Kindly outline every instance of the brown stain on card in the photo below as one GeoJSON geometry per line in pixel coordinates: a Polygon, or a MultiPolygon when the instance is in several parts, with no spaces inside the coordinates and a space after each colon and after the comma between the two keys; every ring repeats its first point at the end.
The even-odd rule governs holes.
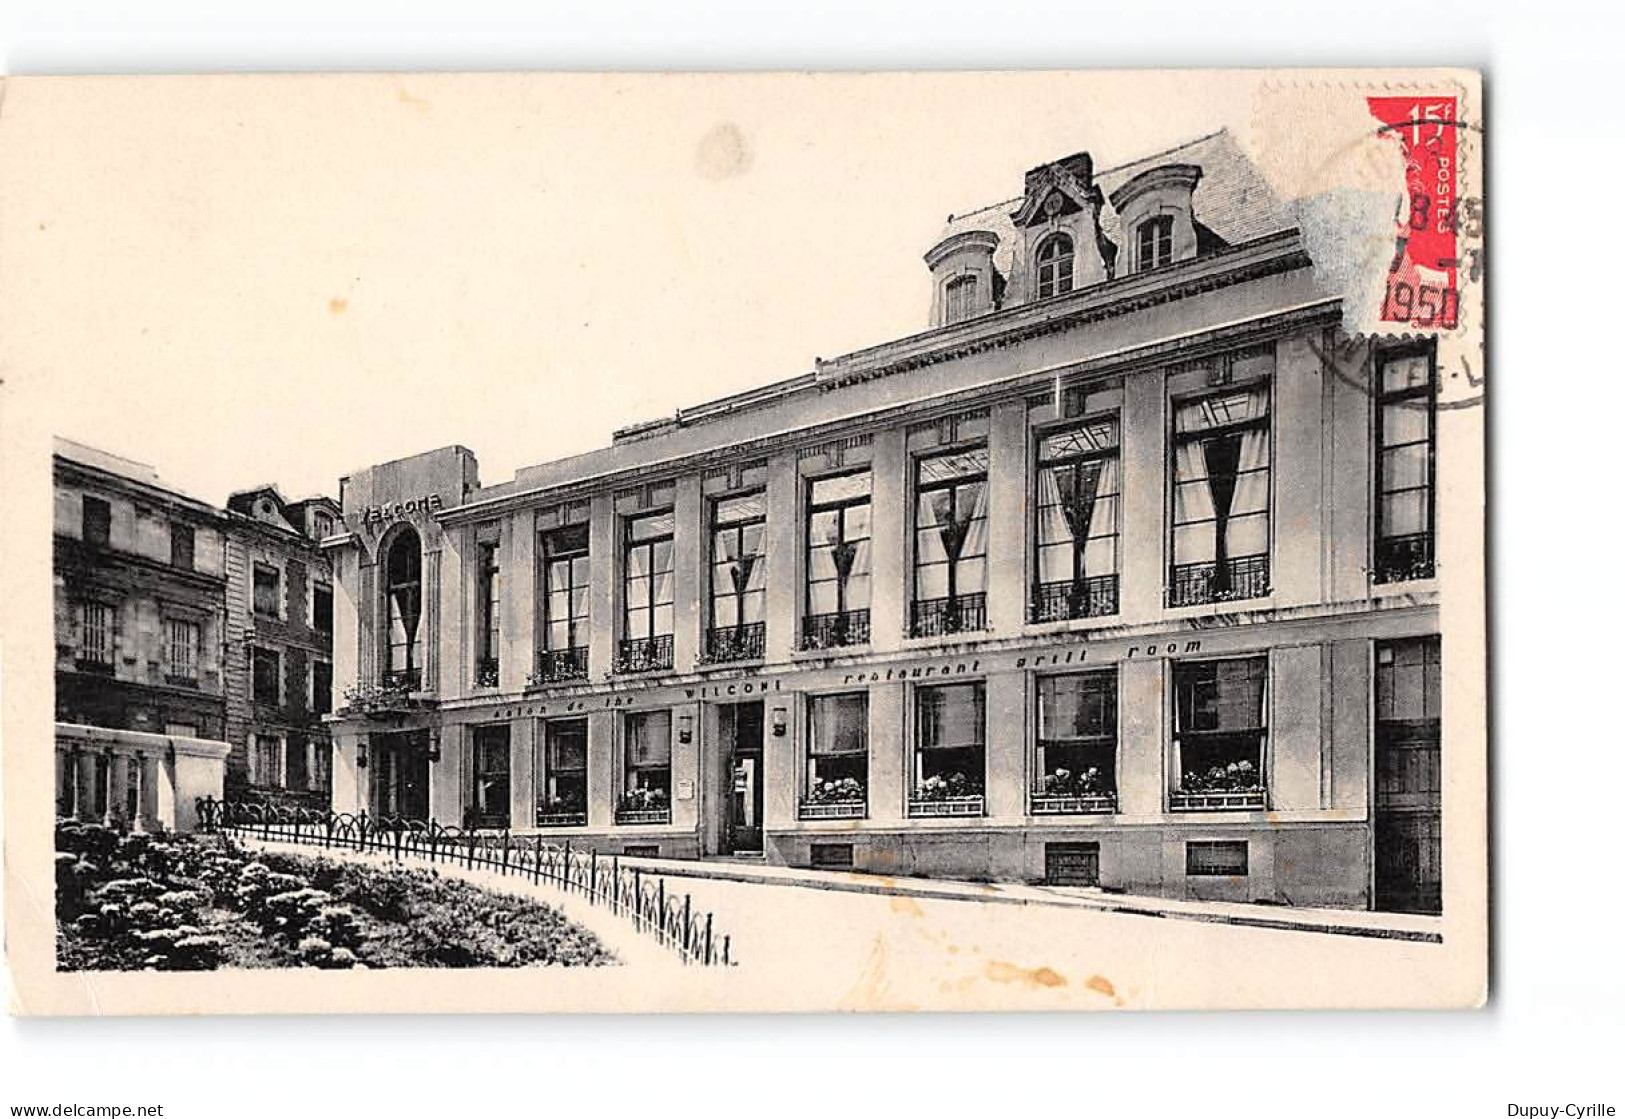
{"type": "Polygon", "coordinates": [[[348,309],[348,300],[341,297],[335,297],[329,300],[328,307],[329,312],[335,315],[341,315],[348,309]]]}
{"type": "Polygon", "coordinates": [[[1067,979],[1052,968],[1045,966],[1026,968],[1004,961],[990,961],[985,968],[985,976],[994,982],[1005,983],[1020,983],[1035,987],[1058,987],[1067,985],[1067,979]]]}
{"type": "Polygon", "coordinates": [[[752,153],[745,135],[738,126],[730,122],[725,122],[714,127],[701,138],[695,153],[696,171],[704,178],[716,181],[736,177],[749,171],[752,161],[752,153]]]}
{"type": "Polygon", "coordinates": [[[893,913],[921,919],[924,915],[922,909],[912,898],[905,896],[895,896],[890,899],[890,907],[893,913]]]}
{"type": "Polygon", "coordinates": [[[402,104],[412,108],[421,113],[427,112],[430,108],[430,102],[426,99],[418,97],[410,93],[403,85],[397,88],[397,100],[402,104]]]}

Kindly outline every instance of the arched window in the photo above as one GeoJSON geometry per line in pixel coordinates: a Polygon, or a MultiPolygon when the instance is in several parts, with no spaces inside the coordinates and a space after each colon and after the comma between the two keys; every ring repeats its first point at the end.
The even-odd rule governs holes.
{"type": "Polygon", "coordinates": [[[1037,253],[1037,296],[1041,298],[1067,293],[1073,289],[1074,263],[1074,248],[1072,239],[1064,234],[1054,234],[1042,242],[1037,253]]]}
{"type": "Polygon", "coordinates": [[[973,316],[977,309],[976,304],[978,283],[976,275],[965,275],[952,280],[946,285],[945,292],[946,305],[945,312],[945,321],[950,324],[973,316]]]}
{"type": "Polygon", "coordinates": [[[422,609],[422,567],[421,542],[416,531],[407,526],[401,530],[388,549],[385,561],[386,585],[385,589],[386,625],[388,652],[386,683],[404,684],[414,688],[421,685],[420,645],[419,640],[422,609]]]}

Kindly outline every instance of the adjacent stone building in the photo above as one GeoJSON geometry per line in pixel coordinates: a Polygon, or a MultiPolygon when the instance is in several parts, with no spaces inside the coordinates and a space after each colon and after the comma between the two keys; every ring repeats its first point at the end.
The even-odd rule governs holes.
{"type": "Polygon", "coordinates": [[[926,256],[934,302],[929,330],[817,364],[811,372],[617,432],[609,448],[523,469],[510,481],[482,488],[472,452],[452,447],[353,473],[341,483],[344,532],[326,542],[336,573],[335,658],[344,699],[333,723],[333,806],[342,811],[534,832],[617,855],[746,858],[892,874],[1035,880],[1186,897],[1422,910],[1439,907],[1440,645],[1435,541],[1436,363],[1428,346],[1380,346],[1339,337],[1340,303],[1320,283],[1294,217],[1224,132],[1105,171],[1083,153],[1030,170],[1018,197],[952,219],[926,256]]]}

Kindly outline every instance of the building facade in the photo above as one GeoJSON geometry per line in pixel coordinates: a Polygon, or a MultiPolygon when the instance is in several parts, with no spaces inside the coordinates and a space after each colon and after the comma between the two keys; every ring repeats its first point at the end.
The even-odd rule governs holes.
{"type": "Polygon", "coordinates": [[[933,321],[925,332],[833,359],[804,375],[617,432],[609,448],[520,470],[512,481],[481,488],[473,453],[457,446],[362,470],[342,480],[343,534],[328,540],[336,584],[334,656],[344,697],[332,721],[334,808],[539,833],[606,852],[683,858],[736,857],[891,874],[1044,881],[1171,896],[1425,910],[1439,907],[1439,625],[1434,522],[1435,361],[1427,347],[1384,348],[1339,337],[1340,304],[1321,284],[1293,217],[1224,132],[1103,172],[1081,153],[1029,171],[1020,197],[952,219],[929,253],[933,321]]]}
{"type": "Polygon", "coordinates": [[[54,580],[57,788],[58,814],[142,828],[188,826],[195,796],[220,793],[224,759],[226,578],[224,518],[217,509],[164,486],[153,468],[60,439],[54,453],[54,580]]]}
{"type": "Polygon", "coordinates": [[[325,496],[287,503],[272,485],[231,494],[225,516],[227,639],[225,737],[232,747],[225,780],[229,797],[325,809],[329,803],[331,747],[322,718],[333,710],[333,590],[327,560],[318,543],[339,525],[338,504],[325,496]]]}

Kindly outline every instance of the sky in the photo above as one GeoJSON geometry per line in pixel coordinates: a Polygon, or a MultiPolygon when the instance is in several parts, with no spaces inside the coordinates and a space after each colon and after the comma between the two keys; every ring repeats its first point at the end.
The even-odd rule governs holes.
{"type": "Polygon", "coordinates": [[[1253,77],[1203,82],[1189,73],[1164,74],[841,76],[390,76],[83,80],[13,83],[0,116],[0,189],[5,403],[36,426],[155,466],[166,482],[210,502],[252,485],[275,482],[287,498],[337,492],[337,478],[353,469],[457,442],[474,450],[486,485],[510,479],[516,468],[606,445],[613,429],[811,369],[814,361],[925,329],[931,290],[922,258],[949,215],[1019,195],[1025,169],[1085,149],[1105,168],[1227,126],[1248,146],[1253,77]]]}

